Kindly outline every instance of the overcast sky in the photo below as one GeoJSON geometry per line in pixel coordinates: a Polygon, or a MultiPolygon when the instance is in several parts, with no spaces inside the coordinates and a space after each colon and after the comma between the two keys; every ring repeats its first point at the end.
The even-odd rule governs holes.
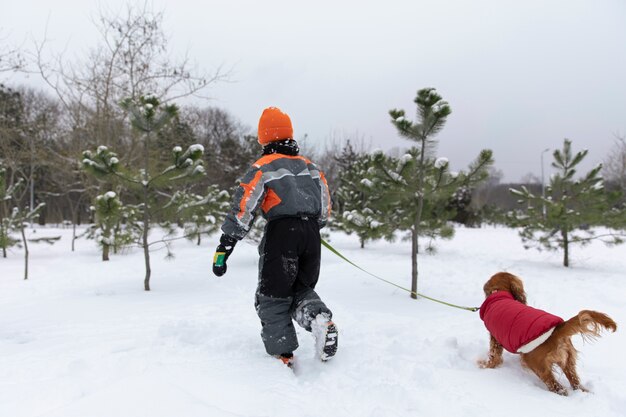
{"type": "MultiPolygon", "coordinates": [[[[211,70],[220,65],[233,68],[232,82],[217,85],[209,91],[215,105],[226,109],[249,126],[255,127],[263,108],[274,104],[291,115],[296,139],[308,134],[311,145],[336,137],[362,137],[375,148],[409,147],[412,142],[399,138],[389,121],[388,110],[402,107],[411,116],[415,111],[414,99],[417,89],[434,86],[450,104],[453,112],[439,137],[439,155],[449,158],[453,169],[463,169],[484,148],[493,149],[497,168],[504,172],[506,181],[516,181],[529,172],[540,175],[542,150],[559,148],[566,137],[572,140],[574,149],[590,149],[585,170],[605,159],[615,140],[615,134],[626,135],[626,0],[455,0],[315,1],[235,0],[207,1],[153,1],[153,9],[165,11],[165,28],[174,51],[187,52],[203,68],[211,70]]],[[[51,47],[80,53],[100,41],[91,18],[97,15],[99,5],[121,10],[126,1],[58,0],[4,0],[0,14],[0,25],[4,38],[17,43],[29,36],[42,39],[46,24],[51,47]]],[[[547,175],[549,171],[550,154],[544,154],[547,175]]],[[[25,82],[38,85],[33,77],[25,82]]]]}

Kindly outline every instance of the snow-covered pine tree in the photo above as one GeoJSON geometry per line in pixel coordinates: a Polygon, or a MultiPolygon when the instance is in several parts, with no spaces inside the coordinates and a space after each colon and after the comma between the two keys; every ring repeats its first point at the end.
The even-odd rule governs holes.
{"type": "Polygon", "coordinates": [[[551,178],[545,190],[546,198],[534,194],[525,187],[510,190],[527,209],[509,214],[508,219],[512,226],[521,227],[519,234],[526,249],[532,247],[554,251],[563,250],[563,266],[570,267],[570,248],[572,244],[586,245],[598,237],[608,244],[616,244],[623,243],[623,239],[616,232],[597,235],[591,226],[605,224],[604,217],[612,215],[604,188],[603,179],[600,174],[603,165],[597,166],[579,178],[575,178],[577,165],[589,154],[587,150],[580,151],[573,155],[570,140],[565,138],[562,150],[555,150],[553,154],[554,160],[551,165],[558,171],[551,178]]]}
{"type": "Polygon", "coordinates": [[[90,229],[87,237],[95,239],[102,247],[102,260],[108,262],[111,248],[116,254],[120,248],[137,241],[139,235],[142,230],[137,228],[136,209],[134,206],[125,206],[114,191],[110,191],[96,197],[92,209],[95,215],[95,225],[90,229]]]}
{"type": "Polygon", "coordinates": [[[349,234],[354,233],[358,236],[361,248],[363,248],[366,241],[392,236],[393,230],[385,226],[385,214],[378,209],[377,202],[380,196],[372,180],[373,159],[370,155],[362,153],[356,153],[348,140],[348,142],[337,159],[340,168],[338,181],[339,183],[334,193],[335,203],[340,214],[333,219],[332,227],[343,231],[349,234]]]}
{"type": "Polygon", "coordinates": [[[138,206],[141,221],[136,224],[141,230],[141,240],[140,245],[143,249],[145,265],[144,289],[149,292],[151,273],[149,231],[156,214],[163,210],[172,198],[166,193],[183,184],[205,175],[202,157],[205,149],[200,145],[191,145],[185,151],[179,146],[173,147],[171,155],[171,164],[163,169],[155,170],[151,164],[151,146],[154,135],[177,115],[177,107],[173,105],[162,105],[156,97],[142,97],[137,100],[126,99],[121,106],[129,112],[132,127],[143,137],[142,158],[141,168],[135,171],[121,167],[119,158],[105,146],[100,146],[95,152],[87,151],[83,153],[83,165],[86,170],[100,178],[114,176],[131,189],[137,192],[137,197],[141,203],[138,206]]]}
{"type": "Polygon", "coordinates": [[[184,192],[180,192],[176,193],[171,202],[178,207],[178,214],[184,226],[184,232],[186,237],[191,240],[195,240],[198,246],[201,244],[201,236],[204,234],[211,234],[218,230],[223,219],[229,211],[230,205],[230,198],[228,192],[224,190],[220,191],[218,186],[212,185],[208,187],[205,195],[201,195],[184,192]]]}
{"type": "Polygon", "coordinates": [[[450,173],[447,158],[435,158],[436,141],[434,137],[442,130],[451,111],[449,104],[432,88],[426,88],[418,91],[414,101],[417,106],[417,122],[406,119],[404,110],[393,109],[389,112],[392,124],[396,127],[400,135],[419,144],[399,159],[387,157],[378,152],[376,156],[377,165],[380,173],[379,177],[385,178],[387,196],[383,200],[387,206],[384,210],[397,224],[397,229],[410,231],[412,246],[412,297],[417,299],[419,236],[428,236],[431,240],[437,237],[452,237],[453,229],[446,223],[450,218],[450,212],[446,207],[454,191],[463,185],[470,186],[484,180],[488,174],[488,169],[493,162],[491,150],[483,150],[466,173],[450,173]]]}

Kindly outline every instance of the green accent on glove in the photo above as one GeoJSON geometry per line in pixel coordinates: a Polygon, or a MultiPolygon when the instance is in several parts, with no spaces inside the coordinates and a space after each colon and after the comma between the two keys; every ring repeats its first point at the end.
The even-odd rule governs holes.
{"type": "Polygon", "coordinates": [[[214,265],[219,267],[223,266],[225,261],[225,257],[226,253],[224,252],[216,252],[214,256],[214,265]]]}

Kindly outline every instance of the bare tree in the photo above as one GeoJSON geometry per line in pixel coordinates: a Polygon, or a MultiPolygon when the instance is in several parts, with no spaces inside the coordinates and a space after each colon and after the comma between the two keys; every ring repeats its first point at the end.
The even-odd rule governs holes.
{"type": "MultiPolygon", "coordinates": [[[[102,145],[117,149],[126,164],[135,164],[139,162],[142,149],[142,136],[129,129],[125,113],[118,104],[127,97],[135,100],[145,96],[154,96],[165,103],[181,97],[193,96],[207,98],[202,94],[213,83],[226,78],[220,67],[212,73],[197,70],[187,55],[180,59],[173,59],[168,43],[168,37],[163,30],[163,13],[155,11],[147,3],[139,7],[128,5],[120,14],[102,10],[92,21],[100,35],[100,40],[86,53],[71,59],[65,51],[53,52],[48,38],[35,43],[33,52],[30,57],[37,72],[56,94],[63,108],[65,133],[57,142],[52,154],[55,159],[55,163],[67,168],[66,177],[71,186],[71,194],[64,194],[70,204],[72,221],[76,224],[82,211],[82,206],[88,198],[83,195],[91,186],[76,175],[76,163],[82,151],[102,145]]],[[[122,193],[120,184],[102,183],[100,191],[114,189],[122,193]]],[[[93,198],[97,191],[88,195],[93,198]]]]}
{"type": "Polygon", "coordinates": [[[94,24],[100,35],[100,42],[85,55],[74,61],[67,59],[64,53],[57,54],[50,60],[46,59],[47,39],[36,44],[34,58],[38,71],[46,82],[54,89],[67,107],[78,104],[81,111],[85,111],[94,124],[92,133],[96,143],[108,146],[116,144],[110,142],[119,135],[120,121],[124,115],[118,105],[125,98],[137,99],[142,96],[154,96],[164,103],[192,95],[207,98],[201,94],[209,85],[226,77],[220,68],[210,74],[195,71],[188,55],[177,61],[171,57],[168,45],[168,37],[163,30],[163,12],[153,12],[146,2],[140,9],[129,4],[123,14],[112,14],[101,10],[99,16],[94,19],[94,24]]]}
{"type": "Polygon", "coordinates": [[[7,36],[2,34],[2,28],[0,28],[0,73],[5,72],[17,71],[23,68],[25,63],[24,57],[20,49],[20,48],[9,45],[7,41],[7,36]]]}

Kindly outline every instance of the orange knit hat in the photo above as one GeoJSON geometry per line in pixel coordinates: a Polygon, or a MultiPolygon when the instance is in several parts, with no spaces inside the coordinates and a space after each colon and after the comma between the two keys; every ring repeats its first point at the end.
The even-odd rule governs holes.
{"type": "Polygon", "coordinates": [[[289,116],[276,107],[267,107],[263,112],[260,118],[258,126],[258,142],[263,146],[275,141],[293,138],[293,129],[289,116]]]}

